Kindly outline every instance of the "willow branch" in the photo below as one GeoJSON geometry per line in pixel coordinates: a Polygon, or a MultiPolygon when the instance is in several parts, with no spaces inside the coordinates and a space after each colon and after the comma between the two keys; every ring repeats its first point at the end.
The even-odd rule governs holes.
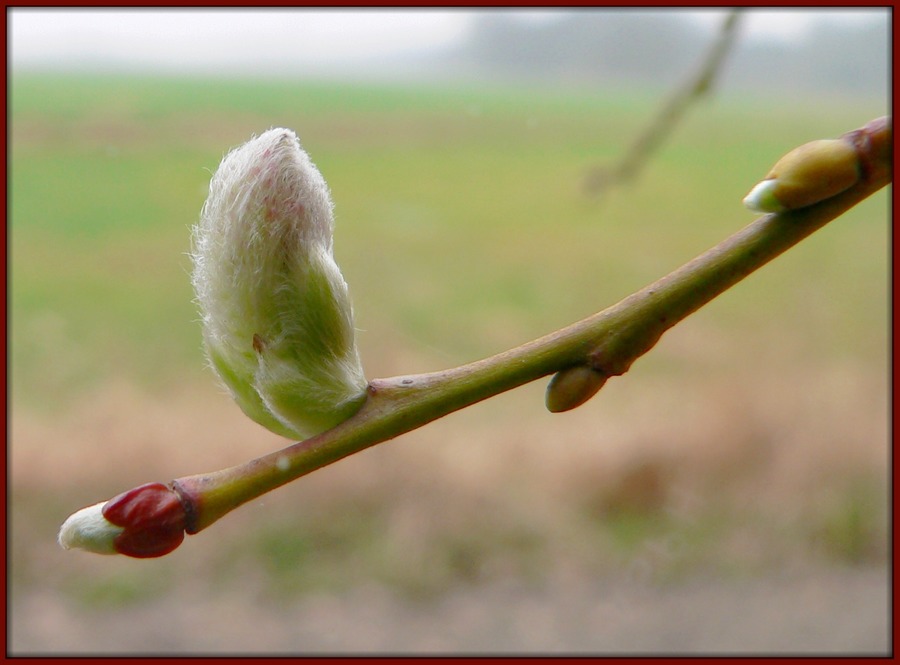
{"type": "Polygon", "coordinates": [[[869,160],[857,183],[841,193],[809,207],[761,217],[685,265],[612,306],[577,323],[513,349],[479,361],[443,371],[373,380],[369,383],[367,398],[359,412],[333,429],[247,463],[219,471],[180,478],[171,484],[188,510],[186,533],[199,532],[238,506],[309,473],[369,447],[415,429],[455,411],[540,378],[573,367],[587,366],[603,378],[624,374],[636,359],[649,351],[667,330],[744,278],[891,182],[890,137],[875,160],[869,160]]]}
{"type": "Polygon", "coordinates": [[[513,349],[479,361],[443,371],[373,380],[367,384],[361,407],[352,416],[327,431],[251,461],[219,471],[183,477],[166,484],[149,483],[73,514],[61,527],[60,544],[101,553],[120,553],[143,558],[161,556],[175,549],[187,534],[200,532],[237,507],[320,468],[485,399],[551,374],[555,375],[548,386],[547,405],[552,412],[574,408],[594,395],[610,377],[624,374],[638,358],[651,350],[665,332],[744,278],[892,181],[892,135],[890,118],[880,118],[837,139],[817,141],[801,146],[779,160],[764,180],[751,190],[744,202],[763,210],[772,210],[700,256],[616,304],[574,324],[513,349]]]}

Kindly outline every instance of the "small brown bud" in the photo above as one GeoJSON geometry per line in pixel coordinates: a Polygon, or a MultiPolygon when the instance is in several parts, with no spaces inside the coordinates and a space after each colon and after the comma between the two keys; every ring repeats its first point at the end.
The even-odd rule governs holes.
{"type": "Polygon", "coordinates": [[[581,365],[562,370],[554,375],[547,387],[545,402],[548,410],[553,413],[564,412],[575,408],[583,404],[596,394],[605,383],[608,376],[588,366],[581,365]]]}

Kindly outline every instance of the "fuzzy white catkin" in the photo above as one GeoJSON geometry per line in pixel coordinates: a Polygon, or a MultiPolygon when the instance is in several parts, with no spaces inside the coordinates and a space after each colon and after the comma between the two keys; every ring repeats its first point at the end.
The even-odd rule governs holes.
{"type": "Polygon", "coordinates": [[[333,207],[328,187],[292,130],[271,129],[227,154],[211,180],[208,197],[194,231],[193,282],[202,317],[204,346],[211,365],[247,415],[276,433],[293,438],[306,438],[336,425],[354,413],[364,400],[366,383],[355,342],[353,317],[347,284],[333,258],[333,207]]]}

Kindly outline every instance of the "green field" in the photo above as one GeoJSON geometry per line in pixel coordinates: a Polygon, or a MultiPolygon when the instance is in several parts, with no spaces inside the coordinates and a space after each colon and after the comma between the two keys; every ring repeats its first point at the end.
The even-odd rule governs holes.
{"type": "Polygon", "coordinates": [[[190,284],[190,235],[211,175],[225,151],[274,125],[294,129],[333,190],[337,225],[335,251],[353,296],[364,366],[370,377],[434,370],[493,354],[591,314],[675,268],[752,220],[740,200],[782,153],[808,140],[836,136],[886,112],[878,102],[715,98],[692,109],[637,181],[591,201],[579,188],[587,168],[615,160],[658,108],[661,93],[338,84],[15,74],[10,85],[9,224],[13,530],[13,581],[20,594],[43,588],[81,607],[117,607],[175,593],[186,574],[200,595],[245,590],[277,598],[374,580],[402,593],[433,593],[495,573],[540,581],[561,562],[587,574],[611,574],[666,542],[681,545],[652,564],[663,579],[701,568],[731,574],[777,565],[786,558],[850,565],[885,561],[890,201],[881,191],[665,335],[658,347],[576,413],[553,417],[542,410],[542,386],[528,386],[325,470],[233,515],[159,562],[98,561],[55,549],[54,530],[70,511],[142,482],[191,474],[250,458],[282,444],[247,420],[218,392],[204,363],[190,284]]]}
{"type": "MultiPolygon", "coordinates": [[[[695,108],[637,184],[615,191],[597,205],[580,194],[579,182],[588,166],[615,158],[653,112],[655,99],[515,91],[355,87],[172,80],[68,79],[31,76],[14,79],[11,91],[11,179],[12,335],[14,395],[29,402],[62,401],[85,384],[121,372],[148,386],[168,371],[191,374],[199,371],[198,335],[188,278],[189,230],[204,199],[210,172],[226,150],[274,124],[294,128],[331,185],[337,208],[337,254],[352,288],[364,345],[437,349],[454,363],[496,351],[601,308],[695,255],[750,219],[738,201],[778,155],[804,140],[841,133],[878,114],[879,109],[841,106],[824,115],[796,107],[718,101],[695,108]],[[48,353],[57,370],[47,373],[48,353]],[[497,316],[510,322],[498,329],[497,316]]],[[[868,344],[864,335],[884,332],[885,270],[884,195],[847,217],[712,309],[735,332],[761,318],[793,327],[804,312],[796,306],[809,282],[834,302],[834,317],[811,340],[823,353],[868,344]]],[[[373,371],[402,373],[407,368],[373,366],[373,371]]]]}

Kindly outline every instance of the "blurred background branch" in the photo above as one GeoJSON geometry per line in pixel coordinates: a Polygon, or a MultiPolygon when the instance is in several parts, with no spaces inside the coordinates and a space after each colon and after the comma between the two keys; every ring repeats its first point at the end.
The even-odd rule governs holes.
{"type": "Polygon", "coordinates": [[[626,183],[636,177],[662,142],[671,132],[691,104],[710,94],[736,38],[742,10],[733,8],[723,21],[717,37],[695,73],[688,78],[674,91],[657,114],[638,136],[616,163],[610,166],[598,165],[589,169],[583,181],[583,189],[589,196],[599,196],[612,186],[626,183]]]}

